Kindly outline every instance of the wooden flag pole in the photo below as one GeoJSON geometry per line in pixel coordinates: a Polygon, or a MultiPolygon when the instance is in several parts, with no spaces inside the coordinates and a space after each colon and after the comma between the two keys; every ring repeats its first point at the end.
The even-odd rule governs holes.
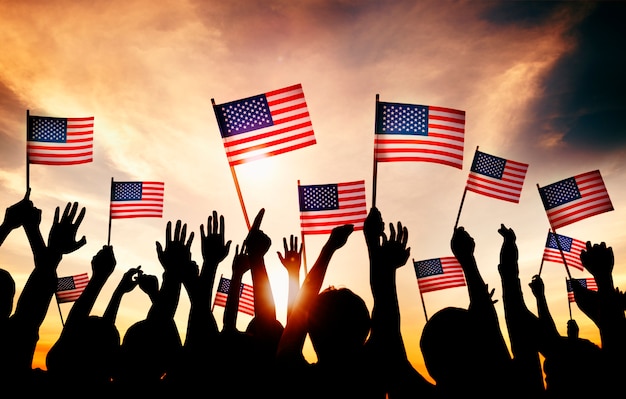
{"type": "MultiPolygon", "coordinates": [[[[107,246],[110,246],[111,230],[111,225],[112,213],[111,204],[110,204],[109,211],[108,230],[107,246]]],[[[111,203],[111,201],[113,197],[113,191],[114,181],[112,176],[111,181],[110,200],[109,202],[111,203]]]]}
{"type": "MultiPolygon", "coordinates": [[[[462,197],[454,227],[454,231],[458,227],[458,223],[460,218],[460,216],[464,202],[466,196],[467,190],[467,183],[466,183],[462,197]]],[[[479,146],[476,146],[476,149],[474,157],[475,158],[476,153],[478,150],[479,146]]]]}
{"type": "Polygon", "coordinates": [[[251,227],[247,212],[245,206],[241,192],[241,191],[237,177],[235,171],[234,166],[231,165],[230,168],[233,179],[236,189],[241,208],[243,213],[248,231],[251,227]]]}
{"type": "MultiPolygon", "coordinates": [[[[246,224],[248,231],[251,227],[249,219],[242,196],[241,191],[235,170],[234,166],[230,165],[230,169],[233,179],[242,211],[243,213],[246,224]]],[[[211,101],[216,117],[220,131],[222,131],[222,127],[219,121],[218,113],[217,113],[215,100],[211,98],[211,101]]]]}
{"type": "Polygon", "coordinates": [[[29,187],[30,188],[29,184],[30,174],[30,169],[29,165],[30,165],[28,153],[28,141],[29,121],[29,116],[30,118],[29,110],[27,110],[26,113],[26,130],[27,134],[26,141],[26,190],[28,191],[29,187]]]}
{"type": "MultiPolygon", "coordinates": [[[[372,208],[376,206],[376,197],[377,175],[377,170],[376,147],[376,143],[374,143],[373,166],[373,175],[372,198],[372,208]]],[[[379,98],[379,94],[376,94],[375,118],[374,136],[376,139],[376,125],[377,113],[379,98]]]]}

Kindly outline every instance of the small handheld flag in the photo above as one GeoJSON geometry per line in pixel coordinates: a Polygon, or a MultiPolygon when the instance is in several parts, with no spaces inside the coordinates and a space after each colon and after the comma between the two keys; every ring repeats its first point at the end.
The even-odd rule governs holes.
{"type": "Polygon", "coordinates": [[[584,173],[538,188],[549,222],[553,230],[573,223],[595,215],[610,211],[614,209],[603,180],[599,170],[584,173]]]}
{"type": "MultiPolygon", "coordinates": [[[[248,284],[242,283],[240,289],[238,311],[249,315],[254,316],[254,293],[253,286],[248,284]]],[[[226,305],[231,283],[231,279],[220,277],[220,281],[215,296],[214,305],[225,307],[226,305]]]]}

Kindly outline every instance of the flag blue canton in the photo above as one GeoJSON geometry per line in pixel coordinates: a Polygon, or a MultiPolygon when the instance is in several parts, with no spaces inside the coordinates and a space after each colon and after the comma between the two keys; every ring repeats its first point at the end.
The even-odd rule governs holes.
{"type": "MultiPolygon", "coordinates": [[[[228,294],[230,289],[231,284],[231,280],[226,278],[222,277],[219,284],[217,291],[226,294],[228,294]]],[[[243,293],[244,285],[243,283],[240,287],[239,297],[240,296],[241,297],[243,293]]]]}
{"type": "Polygon", "coordinates": [[[112,201],[134,201],[142,199],[142,182],[114,182],[112,192],[112,201]]]}
{"type": "Polygon", "coordinates": [[[318,211],[339,209],[338,188],[337,184],[329,184],[327,185],[299,186],[300,211],[318,211]]]}
{"type": "Polygon", "coordinates": [[[502,179],[503,174],[506,164],[506,159],[494,156],[481,152],[477,152],[475,156],[471,167],[471,171],[487,176],[498,179],[502,179]]]}
{"type": "Polygon", "coordinates": [[[397,134],[420,135],[428,135],[428,126],[429,110],[427,106],[409,104],[391,103],[380,102],[377,104],[376,133],[381,134],[397,134]]]}
{"type": "Polygon", "coordinates": [[[57,291],[59,291],[72,290],[76,288],[75,285],[73,277],[69,276],[71,277],[66,277],[58,278],[57,283],[57,291]]]}
{"type": "Polygon", "coordinates": [[[219,108],[219,117],[223,132],[224,138],[274,125],[273,120],[267,100],[264,94],[244,99],[223,104],[219,108]]]}
{"type": "Polygon", "coordinates": [[[544,187],[539,188],[540,194],[546,210],[551,209],[574,200],[581,198],[581,194],[576,183],[575,178],[572,177],[549,185],[544,187]]]}
{"type": "Polygon", "coordinates": [[[443,274],[443,269],[442,264],[440,259],[431,259],[422,261],[414,262],[414,265],[418,278],[421,278],[436,275],[443,274]]]}
{"type": "MultiPolygon", "coordinates": [[[[587,283],[586,279],[582,278],[584,279],[576,279],[581,285],[583,288],[587,288],[587,283]]],[[[567,282],[567,291],[569,292],[573,292],[573,288],[571,282],[572,281],[568,279],[567,282]]]]}
{"type": "Polygon", "coordinates": [[[34,118],[29,118],[31,125],[28,131],[28,140],[30,141],[63,143],[67,141],[67,120],[64,118],[40,117],[32,117],[34,118]]]}
{"type": "Polygon", "coordinates": [[[573,239],[571,238],[559,235],[558,236],[559,243],[557,245],[555,234],[550,232],[548,236],[548,241],[547,239],[546,247],[552,248],[554,249],[558,249],[560,244],[561,249],[566,252],[571,252],[573,241],[573,239]]]}
{"type": "Polygon", "coordinates": [[[220,283],[218,287],[218,291],[226,294],[229,292],[230,286],[230,280],[225,278],[221,278],[220,281],[220,283]]]}

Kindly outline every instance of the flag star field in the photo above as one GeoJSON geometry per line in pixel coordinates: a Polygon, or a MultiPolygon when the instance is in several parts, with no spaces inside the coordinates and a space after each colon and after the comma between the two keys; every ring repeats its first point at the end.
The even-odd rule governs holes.
{"type": "Polygon", "coordinates": [[[29,138],[30,140],[44,142],[65,142],[67,138],[67,120],[63,118],[31,118],[32,129],[30,132],[31,134],[29,138]]]}
{"type": "Polygon", "coordinates": [[[226,132],[228,136],[242,133],[274,125],[268,104],[264,95],[258,95],[247,99],[225,104],[221,108],[223,113],[226,132]]]}
{"type": "Polygon", "coordinates": [[[301,211],[309,211],[330,210],[339,208],[338,197],[338,187],[335,185],[323,185],[319,186],[309,186],[301,187],[301,211]]]}
{"type": "Polygon", "coordinates": [[[575,178],[569,178],[541,188],[545,202],[546,209],[550,209],[582,197],[576,183],[575,178]]]}
{"type": "Polygon", "coordinates": [[[142,183],[140,182],[122,183],[118,182],[114,184],[113,191],[113,195],[112,199],[115,201],[123,201],[142,200],[142,183]]]}
{"type": "Polygon", "coordinates": [[[476,156],[474,159],[474,163],[472,166],[471,170],[493,178],[501,179],[503,175],[504,170],[506,163],[505,159],[480,152],[477,152],[476,156]]]}

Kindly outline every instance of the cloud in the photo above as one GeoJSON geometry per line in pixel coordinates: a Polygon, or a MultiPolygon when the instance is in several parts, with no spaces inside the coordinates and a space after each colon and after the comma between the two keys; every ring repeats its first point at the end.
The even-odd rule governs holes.
{"type": "Polygon", "coordinates": [[[493,24],[512,23],[522,26],[531,26],[552,21],[562,21],[566,16],[576,23],[563,32],[563,38],[571,44],[570,50],[561,55],[541,81],[542,96],[537,100],[532,110],[535,118],[529,131],[530,136],[539,136],[540,142],[548,146],[600,152],[610,152],[626,148],[626,132],[622,120],[626,110],[626,80],[623,76],[626,65],[626,55],[621,49],[626,32],[623,22],[626,17],[626,3],[616,2],[508,2],[494,5],[484,17],[493,24]]]}

